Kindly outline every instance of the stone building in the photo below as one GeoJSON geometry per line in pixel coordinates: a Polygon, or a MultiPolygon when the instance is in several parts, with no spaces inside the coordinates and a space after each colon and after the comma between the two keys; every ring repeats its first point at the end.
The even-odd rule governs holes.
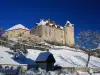
{"type": "Polygon", "coordinates": [[[16,38],[22,40],[26,40],[41,41],[45,41],[53,44],[60,45],[74,46],[74,25],[72,24],[68,21],[67,22],[64,27],[63,27],[58,24],[56,24],[56,22],[49,20],[41,20],[39,24],[38,22],[35,27],[36,28],[34,28],[30,30],[21,24],[18,24],[6,30],[5,33],[8,38],[9,39],[16,38]]]}
{"type": "Polygon", "coordinates": [[[27,33],[29,33],[29,29],[22,25],[22,24],[18,24],[6,30],[5,33],[9,39],[10,38],[20,37],[25,33],[29,34],[27,33]]]}
{"type": "Polygon", "coordinates": [[[33,35],[30,34],[30,30],[21,24],[18,24],[6,30],[5,33],[9,40],[10,39],[23,40],[30,41],[28,40],[35,41],[41,41],[42,40],[39,36],[33,35]]]}
{"type": "Polygon", "coordinates": [[[65,27],[60,26],[60,25],[55,23],[54,21],[46,20],[41,20],[39,24],[38,22],[35,27],[35,29],[34,27],[31,31],[31,35],[32,34],[36,35],[40,37],[44,40],[53,44],[65,45],[70,46],[74,46],[74,24],[71,24],[68,20],[67,22],[65,26],[65,27]]]}

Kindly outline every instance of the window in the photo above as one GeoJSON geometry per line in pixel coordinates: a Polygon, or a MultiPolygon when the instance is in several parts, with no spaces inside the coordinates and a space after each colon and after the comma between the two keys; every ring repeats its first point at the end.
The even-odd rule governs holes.
{"type": "Polygon", "coordinates": [[[51,29],[49,27],[49,35],[51,35],[51,29]]]}
{"type": "Polygon", "coordinates": [[[46,26],[49,26],[49,23],[46,23],[46,26]]]}
{"type": "Polygon", "coordinates": [[[27,38],[30,39],[30,37],[27,38]]]}
{"type": "Polygon", "coordinates": [[[38,28],[37,26],[38,32],[39,35],[40,30],[39,26],[38,28]]]}
{"type": "Polygon", "coordinates": [[[39,37],[41,37],[40,35],[39,37]]]}
{"type": "Polygon", "coordinates": [[[61,38],[63,38],[63,35],[61,35],[61,38]]]}
{"type": "Polygon", "coordinates": [[[52,25],[52,27],[55,27],[55,25],[52,25]]]}
{"type": "Polygon", "coordinates": [[[17,35],[20,37],[23,35],[21,33],[17,35]]]}
{"type": "Polygon", "coordinates": [[[47,37],[47,28],[45,28],[45,34],[47,37]]]}
{"type": "Polygon", "coordinates": [[[51,32],[49,30],[49,35],[51,35],[51,32]]]}
{"type": "Polygon", "coordinates": [[[12,35],[13,34],[9,35],[12,36],[12,35]]]}
{"type": "Polygon", "coordinates": [[[58,26],[57,24],[57,28],[60,28],[59,24],[58,26]]]}
{"type": "Polygon", "coordinates": [[[63,43],[63,39],[61,42],[63,43]]]}
{"type": "Polygon", "coordinates": [[[66,33],[67,35],[67,32],[66,33]]]}

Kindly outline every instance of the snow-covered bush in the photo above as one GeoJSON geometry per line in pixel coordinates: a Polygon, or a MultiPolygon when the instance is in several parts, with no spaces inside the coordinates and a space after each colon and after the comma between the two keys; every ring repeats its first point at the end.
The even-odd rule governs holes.
{"type": "Polygon", "coordinates": [[[1,73],[0,74],[1,75],[5,75],[7,74],[1,73]]]}
{"type": "Polygon", "coordinates": [[[77,73],[75,72],[71,72],[71,70],[67,69],[66,70],[62,70],[50,71],[46,72],[46,71],[40,68],[39,67],[37,71],[35,68],[33,68],[29,70],[24,73],[18,74],[21,75],[77,75],[77,73]]]}
{"type": "Polygon", "coordinates": [[[35,68],[33,68],[29,70],[24,73],[20,73],[19,75],[47,75],[45,70],[43,70],[39,68],[38,69],[37,71],[35,68]]]}

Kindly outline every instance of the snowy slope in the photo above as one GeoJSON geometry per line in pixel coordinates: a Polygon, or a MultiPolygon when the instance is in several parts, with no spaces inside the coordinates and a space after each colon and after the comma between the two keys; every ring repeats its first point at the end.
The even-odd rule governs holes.
{"type": "MultiPolygon", "coordinates": [[[[54,54],[54,57],[57,57],[56,61],[57,59],[57,64],[59,64],[64,67],[68,67],[69,65],[69,67],[73,66],[74,67],[81,66],[85,66],[87,61],[87,54],[84,53],[79,51],[79,52],[74,51],[70,51],[73,49],[65,49],[67,50],[63,49],[61,50],[56,52],[53,50],[50,51],[54,54]],[[58,60],[59,58],[59,62],[58,60]],[[62,63],[62,61],[63,61],[63,62],[62,63]]],[[[89,67],[100,67],[100,59],[95,57],[91,56],[90,63],[89,62],[89,67]],[[98,62],[98,64],[94,64],[97,63],[98,62]]]]}
{"type": "MultiPolygon", "coordinates": [[[[72,48],[65,47],[61,46],[63,47],[57,47],[53,49],[54,48],[50,49],[50,51],[54,56],[56,61],[55,66],[57,64],[63,67],[82,67],[86,65],[87,59],[87,54],[86,54],[83,52],[79,50],[77,52],[76,50],[72,48]]],[[[36,59],[38,57],[39,53],[44,52],[39,50],[28,49],[28,53],[29,52],[27,56],[27,60],[25,61],[21,60],[20,59],[21,63],[16,61],[12,59],[13,55],[10,49],[9,48],[5,48],[0,46],[0,64],[30,64],[30,62],[33,63],[36,59]]],[[[93,56],[92,55],[89,63],[89,67],[100,67],[100,58],[98,58],[93,56]]]]}
{"type": "MultiPolygon", "coordinates": [[[[9,48],[1,47],[0,45],[0,64],[8,64],[21,65],[26,65],[24,64],[28,65],[26,64],[31,64],[35,61],[33,61],[27,58],[24,60],[21,59],[17,60],[16,60],[13,58],[14,54],[9,48]]],[[[22,55],[21,58],[23,57],[22,55]]]]}
{"type": "MultiPolygon", "coordinates": [[[[78,52],[68,49],[65,50],[65,49],[56,50],[52,49],[50,49],[50,51],[54,56],[56,60],[55,66],[57,64],[63,67],[84,67],[86,65],[87,59],[87,54],[84,53],[79,51],[80,52],[78,52]]],[[[89,62],[89,67],[100,67],[100,58],[99,58],[92,56],[91,55],[90,64],[89,62]]],[[[36,59],[40,52],[41,52],[43,51],[33,50],[29,49],[29,51],[28,49],[29,53],[27,57],[32,58],[30,59],[36,60],[36,59]]]]}
{"type": "Polygon", "coordinates": [[[9,51],[10,52],[9,48],[5,48],[0,46],[0,64],[19,64],[13,60],[12,59],[12,55],[7,52],[9,51]]]}
{"type": "Polygon", "coordinates": [[[6,30],[7,31],[17,29],[21,29],[19,28],[23,29],[30,30],[21,24],[18,24],[6,30]]]}

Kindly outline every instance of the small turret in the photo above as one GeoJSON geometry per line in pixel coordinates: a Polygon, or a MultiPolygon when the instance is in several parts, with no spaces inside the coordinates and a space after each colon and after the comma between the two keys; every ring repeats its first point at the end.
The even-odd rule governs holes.
{"type": "Polygon", "coordinates": [[[74,24],[71,24],[70,21],[67,21],[65,25],[66,26],[74,26],[74,24]]]}
{"type": "Polygon", "coordinates": [[[71,24],[68,20],[67,23],[67,24],[71,24]]]}
{"type": "Polygon", "coordinates": [[[65,41],[65,44],[68,46],[74,46],[74,24],[72,24],[68,21],[67,21],[64,28],[65,41]]]}

